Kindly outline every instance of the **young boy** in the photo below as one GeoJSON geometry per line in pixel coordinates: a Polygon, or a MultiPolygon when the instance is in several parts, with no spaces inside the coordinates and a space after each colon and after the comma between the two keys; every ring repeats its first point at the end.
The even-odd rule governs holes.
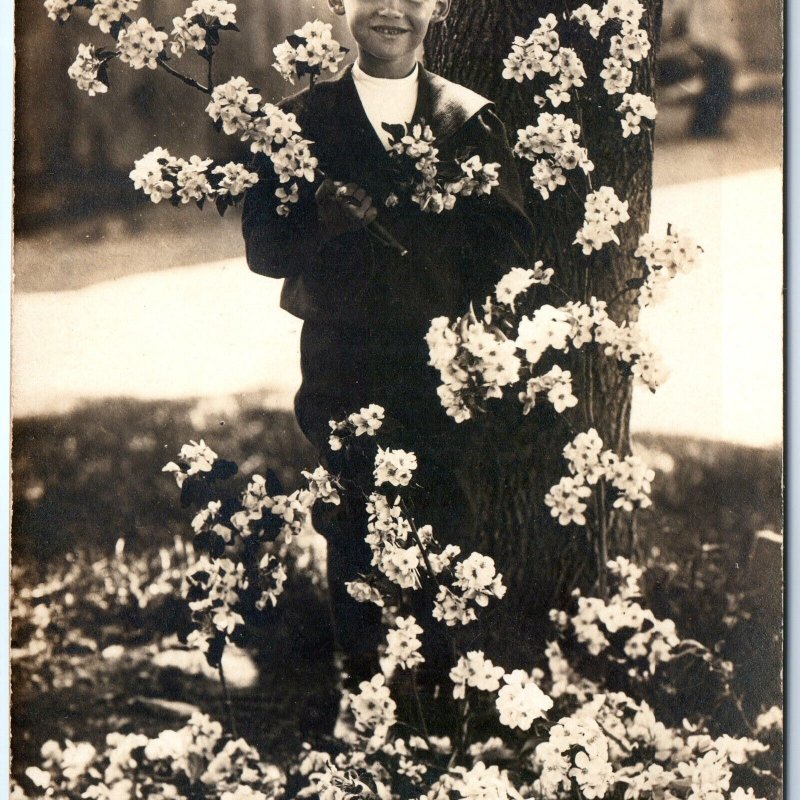
{"type": "MultiPolygon", "coordinates": [[[[294,401],[298,423],[332,473],[370,474],[370,464],[346,464],[328,450],[329,423],[372,403],[383,405],[391,422],[380,431],[394,436],[396,445],[417,452],[419,467],[414,480],[423,489],[414,506],[421,524],[431,523],[440,542],[455,542],[470,523],[470,490],[461,465],[469,448],[469,430],[447,418],[436,394],[438,375],[429,365],[424,336],[433,317],[464,315],[472,301],[477,309],[507,269],[528,263],[531,249],[531,225],[526,216],[516,167],[504,130],[488,99],[426,71],[415,58],[430,24],[444,20],[451,0],[328,0],[333,13],[345,16],[358,48],[357,62],[334,78],[284,101],[282,108],[294,112],[327,177],[316,190],[303,193],[287,218],[276,214],[274,169],[266,162],[259,183],[247,193],[242,220],[248,264],[257,273],[285,279],[281,307],[304,320],[301,341],[302,385],[294,401]],[[394,190],[389,136],[381,125],[423,121],[432,128],[440,164],[477,153],[484,164],[499,162],[499,183],[489,195],[458,197],[454,209],[424,214],[417,205],[382,203],[394,190]],[[370,236],[367,225],[377,218],[408,250],[406,256],[370,236]]],[[[364,498],[351,493],[332,518],[314,520],[328,541],[330,590],[336,636],[352,686],[378,672],[376,650],[381,637],[379,608],[353,601],[344,585],[369,569],[364,498]]]]}

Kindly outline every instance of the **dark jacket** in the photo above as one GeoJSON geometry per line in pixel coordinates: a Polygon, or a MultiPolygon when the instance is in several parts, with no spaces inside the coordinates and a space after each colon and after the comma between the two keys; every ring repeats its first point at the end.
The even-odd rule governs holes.
{"type": "Polygon", "coordinates": [[[463,315],[470,301],[482,302],[501,275],[511,267],[524,265],[531,250],[531,225],[524,212],[521,186],[503,125],[493,111],[488,99],[420,68],[419,91],[414,121],[423,120],[432,127],[441,163],[476,152],[484,162],[500,162],[499,184],[490,196],[458,198],[454,209],[438,214],[420,212],[417,206],[382,207],[381,202],[392,190],[391,162],[361,105],[349,67],[334,79],[316,84],[310,103],[308,89],[282,102],[282,109],[294,112],[327,177],[361,185],[371,193],[379,209],[379,220],[409,251],[406,257],[377,242],[361,229],[324,243],[319,239],[313,186],[303,183],[300,199],[286,219],[277,215],[274,192],[278,185],[272,166],[265,158],[260,170],[260,182],[246,194],[242,224],[249,267],[255,272],[285,280],[281,303],[284,309],[308,322],[366,332],[378,329],[418,339],[423,336],[432,317],[463,315]]]}

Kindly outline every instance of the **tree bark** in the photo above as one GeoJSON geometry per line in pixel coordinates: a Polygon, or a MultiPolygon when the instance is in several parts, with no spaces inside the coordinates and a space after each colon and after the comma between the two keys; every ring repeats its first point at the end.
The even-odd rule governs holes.
{"type": "MultiPolygon", "coordinates": [[[[558,525],[544,505],[544,494],[567,472],[562,447],[573,435],[562,416],[541,408],[524,418],[519,407],[499,418],[467,423],[486,444],[474,464],[475,510],[479,523],[472,535],[474,549],[492,556],[505,577],[509,593],[485,621],[485,648],[503,660],[504,667],[528,666],[540,652],[550,607],[563,607],[566,596],[576,585],[589,586],[597,573],[597,554],[583,527],[558,525]]],[[[563,185],[545,202],[529,182],[528,162],[519,161],[529,214],[537,233],[536,246],[530,257],[556,269],[556,281],[575,299],[581,299],[588,279],[592,295],[611,301],[639,271],[633,255],[639,236],[648,229],[650,210],[653,150],[652,129],[623,140],[617,107],[622,95],[608,96],[597,77],[607,50],[577,25],[569,26],[569,40],[560,24],[561,44],[574,47],[584,62],[589,79],[573,101],[554,110],[578,121],[595,168],[590,177],[594,188],[609,184],[629,205],[630,221],[617,228],[621,246],[608,245],[588,258],[572,242],[583,221],[585,191],[578,193],[563,185]]],[[[426,45],[427,68],[493,99],[513,145],[517,130],[535,122],[539,112],[533,96],[544,91],[527,80],[522,85],[502,78],[503,61],[516,35],[526,37],[546,14],[553,13],[559,18],[581,4],[576,0],[454,0],[448,20],[431,29],[426,45]]],[[[589,359],[582,351],[574,355],[570,365],[578,401],[576,430],[585,430],[592,420],[606,446],[621,454],[629,453],[630,384],[616,363],[597,354],[589,359]]],[[[634,79],[630,91],[653,95],[653,65],[661,13],[661,0],[644,0],[646,11],[642,23],[653,45],[648,60],[633,65],[634,79]]],[[[627,519],[613,519],[609,534],[609,551],[612,555],[629,553],[633,546],[632,527],[627,519]]],[[[630,292],[608,306],[616,322],[635,317],[634,295],[630,292]]],[[[564,300],[554,295],[541,300],[559,306],[564,300]]]]}

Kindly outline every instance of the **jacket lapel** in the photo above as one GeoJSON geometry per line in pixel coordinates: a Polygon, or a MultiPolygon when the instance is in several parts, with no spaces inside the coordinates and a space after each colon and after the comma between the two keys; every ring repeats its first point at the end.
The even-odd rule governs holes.
{"type": "Polygon", "coordinates": [[[424,121],[430,125],[433,133],[438,141],[448,138],[461,128],[466,122],[492,102],[466,87],[454,83],[426,70],[420,65],[419,89],[416,109],[414,115],[414,122],[424,121]]]}

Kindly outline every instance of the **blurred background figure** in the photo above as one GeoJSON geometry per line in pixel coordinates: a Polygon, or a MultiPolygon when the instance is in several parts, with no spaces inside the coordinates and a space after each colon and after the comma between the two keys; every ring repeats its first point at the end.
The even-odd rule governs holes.
{"type": "Polygon", "coordinates": [[[663,8],[662,41],[658,64],[658,81],[663,85],[669,86],[699,76],[703,82],[701,93],[697,98],[688,133],[694,137],[717,137],[725,134],[724,122],[729,115],[734,95],[734,81],[742,60],[742,51],[740,47],[736,22],[737,12],[732,0],[665,0],[663,8]]]}

